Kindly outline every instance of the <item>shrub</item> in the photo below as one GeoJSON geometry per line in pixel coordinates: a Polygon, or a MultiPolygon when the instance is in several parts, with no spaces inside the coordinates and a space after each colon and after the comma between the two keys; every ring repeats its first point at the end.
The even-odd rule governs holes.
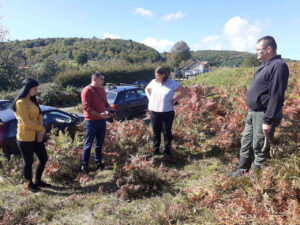
{"type": "MultiPolygon", "coordinates": [[[[23,168],[23,161],[20,155],[18,156],[16,156],[12,155],[8,160],[7,156],[1,153],[0,156],[0,176],[5,182],[6,183],[14,184],[19,184],[23,182],[23,172],[22,174],[23,168]]],[[[0,151],[2,151],[1,148],[0,151]]]]}
{"type": "Polygon", "coordinates": [[[134,120],[129,121],[125,121],[123,122],[115,121],[112,123],[107,123],[105,142],[103,146],[103,153],[106,160],[111,162],[116,163],[120,166],[123,166],[127,158],[134,154],[143,152],[144,153],[151,150],[149,143],[149,139],[151,136],[151,132],[150,127],[145,126],[142,121],[134,120]]]}
{"type": "Polygon", "coordinates": [[[118,188],[117,195],[123,200],[136,198],[144,196],[148,196],[154,193],[161,191],[163,186],[167,184],[166,180],[162,178],[159,169],[152,168],[153,161],[146,161],[144,158],[137,155],[131,157],[128,164],[127,164],[120,169],[116,170],[114,174],[114,179],[118,188]]]}
{"type": "Polygon", "coordinates": [[[83,141],[81,137],[79,136],[79,132],[75,134],[74,140],[69,136],[67,132],[64,135],[61,131],[57,137],[55,134],[57,130],[52,130],[50,135],[50,139],[46,142],[46,146],[49,157],[48,161],[45,168],[45,175],[50,177],[54,181],[65,182],[74,181],[78,172],[78,167],[82,154],[82,149],[83,141]]]}
{"type": "Polygon", "coordinates": [[[115,84],[124,83],[131,83],[137,80],[144,80],[149,81],[154,78],[154,70],[157,65],[156,64],[142,65],[122,65],[124,64],[117,65],[94,65],[92,66],[86,65],[65,70],[57,75],[55,79],[55,83],[62,85],[63,87],[67,87],[69,85],[77,87],[83,87],[87,85],[91,82],[91,76],[95,71],[99,71],[104,74],[107,83],[117,83],[115,84]]]}
{"type": "Polygon", "coordinates": [[[46,83],[41,85],[40,86],[40,87],[38,95],[38,100],[39,104],[54,106],[59,106],[74,105],[80,102],[80,91],[74,87],[72,87],[68,86],[66,89],[59,85],[55,83],[46,83]]]}

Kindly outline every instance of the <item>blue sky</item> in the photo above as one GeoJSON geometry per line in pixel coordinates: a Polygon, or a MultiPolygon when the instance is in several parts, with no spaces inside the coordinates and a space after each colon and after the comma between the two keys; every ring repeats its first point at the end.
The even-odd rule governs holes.
{"type": "Polygon", "coordinates": [[[184,40],[192,50],[204,50],[208,49],[223,50],[234,50],[254,52],[256,40],[264,35],[271,35],[276,39],[278,46],[278,53],[284,57],[300,60],[300,0],[294,0],[258,0],[212,0],[208,1],[196,0],[159,0],[144,1],[138,0],[29,0],[0,0],[0,21],[9,31],[9,40],[19,40],[52,37],[67,37],[104,38],[108,37],[113,38],[129,39],[146,44],[162,52],[167,51],[178,41],[184,40]]]}

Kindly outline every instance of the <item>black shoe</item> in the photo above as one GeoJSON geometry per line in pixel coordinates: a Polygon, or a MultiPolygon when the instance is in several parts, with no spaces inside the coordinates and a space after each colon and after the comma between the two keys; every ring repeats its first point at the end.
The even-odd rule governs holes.
{"type": "Polygon", "coordinates": [[[104,170],[105,168],[105,164],[102,163],[98,163],[96,167],[97,170],[104,170]]]}
{"type": "Polygon", "coordinates": [[[81,173],[86,174],[90,173],[89,172],[88,167],[86,166],[82,166],[81,169],[81,173]]]}
{"type": "Polygon", "coordinates": [[[52,185],[47,183],[40,180],[37,180],[33,183],[39,187],[46,188],[52,187],[52,185]]]}
{"type": "Polygon", "coordinates": [[[31,183],[30,181],[27,187],[29,192],[30,191],[34,193],[38,192],[39,190],[40,192],[40,188],[35,184],[31,181],[31,183]]]}
{"type": "Polygon", "coordinates": [[[243,174],[247,173],[247,170],[243,169],[238,169],[238,170],[227,174],[227,177],[235,177],[245,175],[243,174]]]}
{"type": "Polygon", "coordinates": [[[171,156],[171,152],[169,151],[164,151],[163,154],[165,156],[171,156]]]}

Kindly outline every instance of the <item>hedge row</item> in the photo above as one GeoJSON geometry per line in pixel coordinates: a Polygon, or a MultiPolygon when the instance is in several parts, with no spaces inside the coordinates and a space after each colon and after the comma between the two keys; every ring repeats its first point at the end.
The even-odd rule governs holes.
{"type": "Polygon", "coordinates": [[[117,83],[115,84],[123,83],[133,83],[134,81],[141,80],[149,81],[154,78],[154,69],[159,65],[155,64],[148,64],[146,65],[132,66],[130,65],[126,67],[123,66],[118,68],[117,66],[113,68],[109,67],[94,66],[92,67],[81,67],[77,69],[72,68],[58,74],[55,79],[54,82],[63,86],[64,87],[70,86],[79,87],[83,87],[87,85],[91,82],[91,76],[95,71],[99,71],[105,75],[105,83],[117,83]]]}

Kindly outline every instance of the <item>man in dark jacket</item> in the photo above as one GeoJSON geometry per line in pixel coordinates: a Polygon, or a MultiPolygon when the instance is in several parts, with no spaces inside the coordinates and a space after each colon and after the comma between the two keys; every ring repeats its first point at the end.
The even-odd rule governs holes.
{"type": "Polygon", "coordinates": [[[254,169],[260,169],[262,164],[270,157],[270,148],[267,144],[274,134],[275,127],[279,125],[282,118],[282,109],[284,101],[284,94],[288,83],[289,71],[287,64],[281,59],[281,56],[276,54],[277,45],[273,37],[269,36],[265,36],[257,41],[256,47],[257,59],[264,61],[255,73],[251,84],[248,90],[246,103],[249,108],[249,111],[246,118],[246,123],[243,135],[241,140],[240,159],[239,167],[237,171],[228,174],[228,177],[243,175],[248,172],[254,160],[254,169]]]}

